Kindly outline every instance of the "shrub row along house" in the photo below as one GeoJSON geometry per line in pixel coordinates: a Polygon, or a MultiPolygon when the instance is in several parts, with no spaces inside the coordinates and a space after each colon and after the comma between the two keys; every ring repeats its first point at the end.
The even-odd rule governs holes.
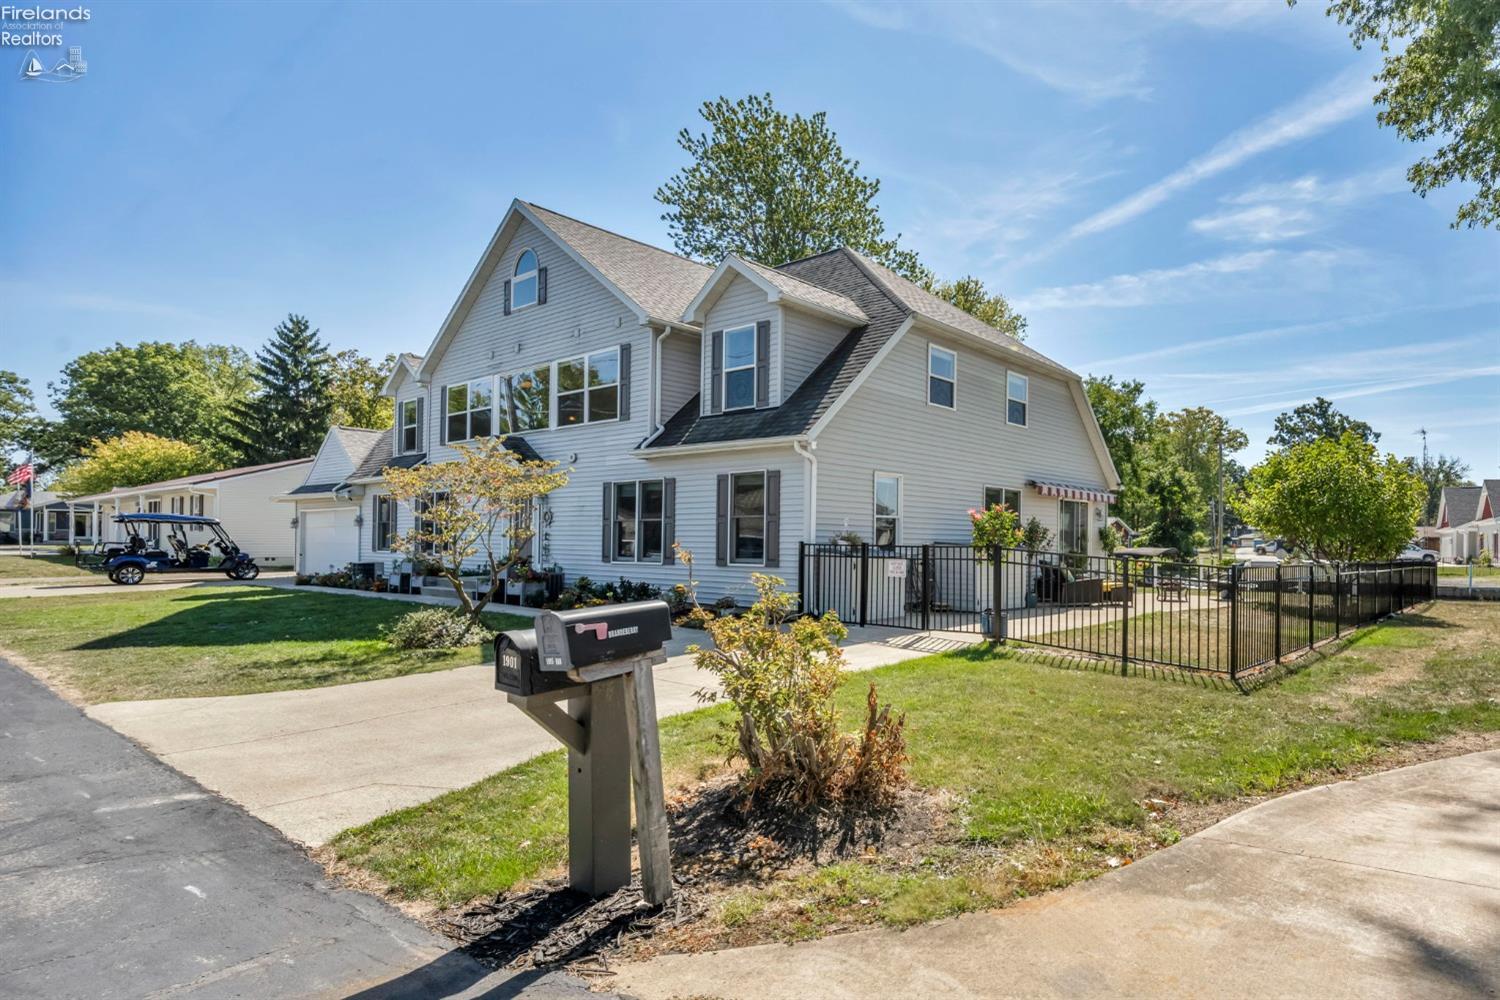
{"type": "Polygon", "coordinates": [[[297,508],[298,568],[308,574],[359,562],[390,563],[393,538],[410,528],[413,513],[385,495],[382,468],[453,459],[453,443],[501,434],[517,454],[556,460],[572,470],[569,483],[539,504],[530,555],[536,567],[557,567],[569,577],[683,582],[672,542],[693,550],[704,595],[749,599],[753,570],[795,578],[799,543],[854,533],[873,545],[969,540],[969,509],[1002,501],[1049,526],[1063,552],[1095,553],[1117,477],[1078,375],[853,251],[843,248],[773,268],[732,256],[713,268],[519,200],[513,203],[425,355],[403,355],[384,390],[395,401],[396,423],[390,433],[332,428],[302,485],[284,497],[297,508]]]}
{"type": "Polygon", "coordinates": [[[1441,493],[1436,529],[1439,542],[1439,557],[1443,562],[1462,563],[1476,560],[1484,553],[1488,553],[1493,561],[1500,563],[1500,516],[1500,479],[1487,479],[1479,486],[1444,487],[1441,493]]]}

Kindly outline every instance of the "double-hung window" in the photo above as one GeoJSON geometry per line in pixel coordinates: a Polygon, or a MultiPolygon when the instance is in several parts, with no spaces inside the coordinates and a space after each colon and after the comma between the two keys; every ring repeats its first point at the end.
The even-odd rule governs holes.
{"type": "Polygon", "coordinates": [[[490,436],[492,432],[493,386],[489,377],[462,384],[449,386],[447,390],[447,442],[465,441],[490,436]]]}
{"type": "Polygon", "coordinates": [[[1060,551],[1067,555],[1080,556],[1087,554],[1087,522],[1088,508],[1086,503],[1079,501],[1059,500],[1059,533],[1058,543],[1060,551]]]}
{"type": "Polygon", "coordinates": [[[956,353],[935,345],[929,345],[928,360],[928,404],[952,409],[956,407],[956,353]]]}
{"type": "Polygon", "coordinates": [[[877,474],[874,483],[874,543],[881,547],[890,547],[898,543],[901,512],[901,477],[877,474]]]}
{"type": "Polygon", "coordinates": [[[731,504],[730,509],[730,562],[763,564],[765,559],[766,513],[766,477],[764,472],[732,474],[730,481],[731,504]]]}
{"type": "Polygon", "coordinates": [[[756,401],[756,326],[750,325],[724,331],[723,386],[724,410],[754,408],[756,401]]]}
{"type": "Polygon", "coordinates": [[[510,307],[513,311],[538,303],[538,261],[534,252],[527,249],[518,258],[511,286],[511,299],[510,307]]]}
{"type": "Polygon", "coordinates": [[[1008,424],[1024,427],[1028,425],[1028,413],[1029,381],[1028,377],[1014,372],[1007,372],[1007,407],[1006,418],[1008,424]]]}
{"type": "Polygon", "coordinates": [[[619,415],[619,385],[620,367],[619,350],[615,348],[585,356],[557,362],[557,401],[559,426],[615,420],[619,415]]]}
{"type": "Polygon", "coordinates": [[[612,561],[660,562],[663,556],[664,484],[662,480],[614,483],[614,537],[612,551],[612,561]]]}
{"type": "Polygon", "coordinates": [[[1002,487],[992,487],[986,486],[983,491],[983,509],[987,510],[996,505],[1002,505],[1012,512],[1019,514],[1020,510],[1020,490],[1002,487]]]}
{"type": "Polygon", "coordinates": [[[433,554],[438,550],[431,537],[436,534],[439,526],[436,520],[428,516],[431,509],[447,501],[449,494],[441,492],[417,500],[414,511],[416,533],[428,536],[419,540],[418,547],[421,554],[428,555],[433,554]]]}
{"type": "Polygon", "coordinates": [[[545,365],[530,371],[517,373],[509,376],[506,403],[508,414],[506,432],[521,433],[526,431],[545,429],[550,426],[551,387],[552,381],[550,365],[545,365]]]}
{"type": "Polygon", "coordinates": [[[419,423],[419,400],[409,399],[401,402],[398,416],[399,420],[399,432],[400,452],[405,455],[420,452],[419,423]]]}
{"type": "Polygon", "coordinates": [[[375,522],[374,529],[373,548],[377,551],[390,551],[396,532],[396,502],[390,495],[380,494],[374,497],[373,513],[375,522]]]}

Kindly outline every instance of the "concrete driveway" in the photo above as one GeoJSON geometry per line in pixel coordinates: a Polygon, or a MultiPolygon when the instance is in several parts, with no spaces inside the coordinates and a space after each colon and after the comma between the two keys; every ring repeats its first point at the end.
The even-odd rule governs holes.
{"type": "Polygon", "coordinates": [[[963,917],[902,932],[861,932],[788,947],[776,945],[709,954],[668,956],[622,970],[609,987],[640,999],[692,996],[753,1000],[798,996],[827,998],[1163,996],[1302,997],[1493,997],[1500,993],[1500,750],[1441,760],[1289,795],[1252,808],[1116,873],[997,912],[963,917]]]}
{"type": "MultiPolygon", "coordinates": [[[[557,746],[555,741],[493,688],[493,667],[478,665],[444,671],[317,689],[238,696],[106,703],[87,708],[89,715],[144,745],[165,762],[234,801],[290,837],[313,846],[323,843],[342,830],[466,785],[557,746]]],[[[975,635],[854,627],[845,649],[851,669],[865,669],[963,646],[976,640],[975,635]]],[[[662,717],[700,707],[693,693],[711,684],[711,676],[698,672],[683,649],[707,638],[704,633],[680,630],[668,648],[671,659],[655,671],[658,708],[662,717]]]]}

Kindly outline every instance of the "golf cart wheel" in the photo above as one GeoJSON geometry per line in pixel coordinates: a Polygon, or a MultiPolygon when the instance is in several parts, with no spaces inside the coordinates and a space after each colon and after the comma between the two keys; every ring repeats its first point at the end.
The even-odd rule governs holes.
{"type": "Polygon", "coordinates": [[[134,564],[129,564],[116,568],[111,574],[111,579],[117,584],[130,586],[138,584],[144,579],[145,571],[141,566],[134,564]]]}
{"type": "Polygon", "coordinates": [[[258,576],[260,571],[258,566],[253,563],[246,563],[234,567],[227,572],[232,579],[244,581],[253,580],[258,576]]]}

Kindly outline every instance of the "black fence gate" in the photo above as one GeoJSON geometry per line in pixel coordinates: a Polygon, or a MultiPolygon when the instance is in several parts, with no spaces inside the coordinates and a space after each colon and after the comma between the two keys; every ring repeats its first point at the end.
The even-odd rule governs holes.
{"type": "Polygon", "coordinates": [[[1392,563],[1327,566],[1309,564],[1224,566],[1131,557],[1063,556],[1001,548],[986,550],[958,543],[883,547],[802,543],[799,553],[799,588],[804,612],[819,614],[833,610],[845,623],[927,630],[965,631],[1118,660],[1125,671],[1132,662],[1220,674],[1236,681],[1348,630],[1436,598],[1437,568],[1426,564],[1392,563]]]}

